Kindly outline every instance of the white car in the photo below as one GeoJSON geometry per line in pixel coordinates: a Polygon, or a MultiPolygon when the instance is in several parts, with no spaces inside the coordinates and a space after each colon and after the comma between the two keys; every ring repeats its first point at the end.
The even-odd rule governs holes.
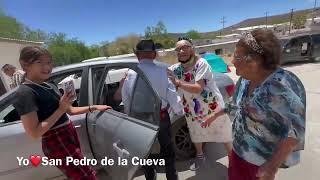
{"type": "MultiPolygon", "coordinates": [[[[64,80],[73,79],[75,82],[77,90],[77,97],[76,104],[80,106],[85,106],[95,104],[107,104],[112,106],[114,110],[109,110],[105,112],[96,112],[80,115],[70,117],[77,131],[80,141],[82,151],[85,157],[90,159],[94,158],[99,162],[106,157],[113,159],[120,157],[125,158],[130,162],[135,158],[147,158],[150,152],[159,152],[159,147],[156,139],[159,128],[161,100],[151,86],[143,72],[139,69],[137,60],[119,59],[121,60],[105,60],[87,62],[54,68],[51,78],[47,82],[58,84],[64,80]],[[128,69],[136,71],[138,75],[133,93],[128,115],[122,112],[122,106],[120,102],[115,102],[113,96],[119,85],[119,81],[124,77],[125,73],[128,69]]],[[[16,88],[0,97],[0,178],[2,180],[34,180],[53,179],[64,176],[55,166],[48,166],[40,165],[36,167],[32,167],[31,162],[27,165],[19,165],[17,157],[23,157],[27,163],[31,155],[38,155],[43,156],[41,145],[41,140],[31,140],[26,134],[18,114],[12,105],[15,99],[15,94],[16,88]]],[[[172,126],[173,140],[178,157],[183,158],[189,158],[194,152],[184,117],[174,117],[172,120],[172,126]]],[[[137,171],[140,167],[130,163],[126,166],[103,166],[100,163],[93,167],[98,171],[105,171],[114,179],[120,180],[125,179],[132,179],[137,171]]],[[[230,97],[230,89],[234,86],[233,82],[227,75],[215,73],[218,86],[225,99],[230,97]]]]}

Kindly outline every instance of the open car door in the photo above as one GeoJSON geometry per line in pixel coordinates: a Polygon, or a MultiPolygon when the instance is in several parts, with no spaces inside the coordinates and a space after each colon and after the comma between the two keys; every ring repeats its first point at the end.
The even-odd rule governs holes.
{"type": "MultiPolygon", "coordinates": [[[[102,167],[113,179],[122,180],[132,179],[144,160],[148,157],[156,138],[158,132],[159,114],[161,103],[159,98],[152,88],[149,82],[138,68],[134,67],[126,67],[122,66],[121,68],[136,68],[137,76],[134,87],[132,90],[131,106],[129,115],[113,110],[109,110],[105,112],[99,112],[89,113],[87,119],[89,136],[93,153],[98,162],[101,162],[104,158],[104,164],[100,164],[102,167]],[[112,163],[106,163],[107,159],[111,159],[112,163]]],[[[99,99],[102,99],[108,96],[100,92],[105,91],[107,74],[115,68],[113,67],[107,67],[102,71],[104,74],[100,80],[97,92],[99,95],[95,97],[94,103],[99,103],[99,99]]]]}

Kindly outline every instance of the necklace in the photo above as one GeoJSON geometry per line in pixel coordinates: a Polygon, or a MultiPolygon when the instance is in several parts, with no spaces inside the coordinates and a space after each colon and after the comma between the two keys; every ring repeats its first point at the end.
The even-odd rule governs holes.
{"type": "MultiPolygon", "coordinates": [[[[52,89],[49,85],[49,87],[45,86],[42,85],[34,82],[26,78],[25,77],[25,81],[31,83],[29,84],[33,84],[37,86],[42,88],[51,90],[52,89]]],[[[46,84],[45,82],[44,84],[46,84]]]]}

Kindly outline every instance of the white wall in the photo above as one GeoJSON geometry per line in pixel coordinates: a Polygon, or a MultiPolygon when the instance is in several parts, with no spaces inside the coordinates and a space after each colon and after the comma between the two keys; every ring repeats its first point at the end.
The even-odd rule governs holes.
{"type": "MultiPolygon", "coordinates": [[[[0,39],[0,68],[5,64],[11,64],[15,66],[19,69],[21,69],[21,67],[18,58],[19,60],[19,54],[21,49],[26,46],[29,45],[39,45],[41,44],[32,43],[28,43],[15,41],[5,40],[0,39]]],[[[0,76],[8,92],[9,89],[10,91],[9,84],[9,79],[1,70],[0,76]]]]}

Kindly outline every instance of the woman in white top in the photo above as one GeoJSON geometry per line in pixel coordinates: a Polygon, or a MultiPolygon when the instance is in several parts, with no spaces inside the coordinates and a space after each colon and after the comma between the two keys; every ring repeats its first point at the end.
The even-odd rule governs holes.
{"type": "Polygon", "coordinates": [[[178,89],[178,91],[183,99],[184,110],[192,142],[195,144],[197,155],[195,162],[191,165],[190,170],[195,170],[199,168],[205,159],[203,153],[203,142],[213,142],[224,143],[227,151],[229,153],[231,149],[231,143],[232,139],[231,130],[231,122],[227,115],[223,116],[209,127],[207,128],[202,128],[201,124],[208,115],[212,115],[217,110],[224,106],[224,102],[221,94],[214,80],[212,72],[209,65],[206,60],[196,55],[192,43],[190,39],[183,38],[178,41],[175,49],[177,53],[179,63],[173,65],[168,69],[169,77],[178,89]]]}

